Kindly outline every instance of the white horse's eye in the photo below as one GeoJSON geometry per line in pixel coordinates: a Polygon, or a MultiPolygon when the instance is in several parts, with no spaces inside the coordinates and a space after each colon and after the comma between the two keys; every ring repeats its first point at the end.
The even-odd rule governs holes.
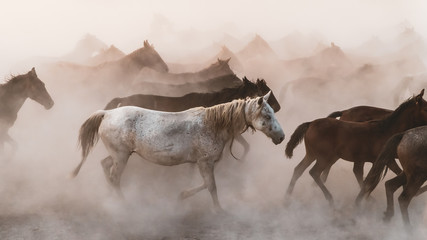
{"type": "Polygon", "coordinates": [[[269,115],[267,115],[266,118],[267,120],[271,120],[271,116],[269,115]]]}

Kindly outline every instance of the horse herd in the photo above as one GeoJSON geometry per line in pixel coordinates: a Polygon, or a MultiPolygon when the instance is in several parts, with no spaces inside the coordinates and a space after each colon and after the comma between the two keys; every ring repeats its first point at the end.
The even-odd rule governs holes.
{"type": "MultiPolygon", "coordinates": [[[[224,147],[235,139],[241,143],[247,152],[249,145],[240,135],[250,128],[261,131],[277,145],[284,141],[285,135],[275,115],[280,109],[280,105],[265,81],[259,79],[253,82],[243,77],[240,85],[209,93],[190,93],[181,97],[172,97],[139,94],[121,98],[113,98],[103,110],[96,111],[82,124],[79,134],[79,142],[82,148],[82,160],[72,173],[73,178],[77,175],[92,148],[100,137],[109,154],[101,162],[107,181],[117,194],[121,196],[120,179],[129,157],[134,152],[144,159],[160,165],[170,166],[185,163],[196,163],[203,179],[203,184],[180,193],[182,199],[189,197],[206,188],[210,192],[216,212],[223,212],[218,198],[214,174],[214,164],[220,160],[224,147]]],[[[427,179],[427,125],[427,102],[423,99],[424,89],[419,94],[404,102],[394,111],[386,109],[364,106],[355,107],[344,111],[334,112],[327,117],[304,123],[297,127],[286,146],[285,153],[290,159],[297,145],[304,140],[306,154],[300,163],[295,167],[292,178],[286,193],[285,202],[291,195],[297,180],[310,165],[315,162],[309,172],[332,207],[334,199],[324,183],[333,164],[340,158],[354,163],[353,171],[361,189],[356,201],[357,205],[373,191],[389,167],[397,176],[386,182],[387,209],[383,220],[389,220],[394,214],[393,194],[401,185],[404,189],[398,200],[404,221],[409,226],[408,206],[412,198],[426,189],[420,188],[427,179]],[[374,163],[367,176],[363,181],[364,162],[374,163]],[[400,161],[403,171],[396,162],[396,157],[400,161]]],[[[17,144],[7,133],[17,118],[17,114],[27,97],[50,109],[54,104],[42,81],[38,77],[33,67],[28,73],[16,76],[0,86],[0,157],[6,142],[13,147],[17,144]]]]}

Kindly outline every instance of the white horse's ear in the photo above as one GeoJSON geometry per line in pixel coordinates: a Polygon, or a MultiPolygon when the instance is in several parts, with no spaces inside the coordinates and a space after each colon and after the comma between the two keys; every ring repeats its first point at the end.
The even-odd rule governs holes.
{"type": "Polygon", "coordinates": [[[267,94],[263,96],[263,97],[267,102],[271,94],[271,89],[267,94]]]}

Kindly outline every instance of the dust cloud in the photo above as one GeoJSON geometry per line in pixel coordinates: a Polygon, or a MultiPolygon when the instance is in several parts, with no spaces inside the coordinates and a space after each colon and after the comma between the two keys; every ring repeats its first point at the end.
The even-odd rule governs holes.
{"type": "MultiPolygon", "coordinates": [[[[14,153],[7,145],[0,166],[0,239],[368,239],[425,239],[427,235],[426,194],[416,197],[410,204],[411,233],[405,229],[396,202],[396,214],[389,224],[382,223],[382,213],[386,207],[383,181],[372,194],[376,201],[367,203],[360,209],[355,209],[354,202],[359,188],[350,163],[340,160],[334,165],[326,185],[333,195],[336,206],[331,209],[307,170],[297,182],[291,204],[283,207],[284,195],[294,168],[304,156],[304,145],[298,146],[292,159],[284,157],[285,144],[297,126],[304,122],[327,116],[331,112],[359,105],[368,105],[394,109],[404,100],[427,86],[426,63],[427,58],[425,4],[420,1],[347,1],[264,1],[248,6],[247,1],[217,1],[210,3],[199,1],[164,1],[150,2],[129,0],[124,2],[92,0],[61,3],[49,0],[35,2],[13,1],[1,10],[0,71],[2,78],[25,73],[34,67],[56,104],[48,111],[32,100],[27,100],[19,112],[18,120],[8,132],[19,145],[14,153]],[[69,174],[79,162],[81,153],[77,145],[78,129],[91,113],[104,107],[111,98],[142,92],[161,92],[163,88],[155,82],[164,81],[179,73],[195,74],[217,62],[228,57],[231,70],[240,78],[247,76],[250,80],[265,79],[283,108],[276,114],[286,134],[285,141],[276,146],[260,132],[242,134],[251,146],[245,158],[238,162],[232,158],[227,147],[215,170],[215,174],[220,202],[228,215],[214,214],[210,194],[205,190],[186,200],[177,200],[181,191],[196,186],[202,182],[197,166],[187,164],[170,167],[158,166],[132,155],[124,172],[121,185],[126,199],[117,199],[109,188],[99,162],[108,154],[101,141],[97,144],[77,177],[69,180],[69,174]],[[111,64],[142,48],[146,38],[169,67],[169,73],[160,73],[149,68],[124,70],[111,64]]],[[[234,155],[243,156],[243,148],[236,142],[233,146],[234,155]]],[[[366,163],[365,176],[371,165],[366,163]]],[[[393,177],[391,172],[385,179],[393,177]]]]}

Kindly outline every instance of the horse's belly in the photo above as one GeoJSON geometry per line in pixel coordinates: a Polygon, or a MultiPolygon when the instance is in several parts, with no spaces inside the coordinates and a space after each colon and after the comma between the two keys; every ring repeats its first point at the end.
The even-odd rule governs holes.
{"type": "Polygon", "coordinates": [[[149,161],[157,164],[169,166],[181,164],[191,162],[197,162],[196,156],[194,156],[194,151],[191,149],[183,149],[176,146],[172,144],[168,145],[164,145],[161,147],[157,146],[156,148],[139,148],[136,152],[143,158],[149,161]]]}

